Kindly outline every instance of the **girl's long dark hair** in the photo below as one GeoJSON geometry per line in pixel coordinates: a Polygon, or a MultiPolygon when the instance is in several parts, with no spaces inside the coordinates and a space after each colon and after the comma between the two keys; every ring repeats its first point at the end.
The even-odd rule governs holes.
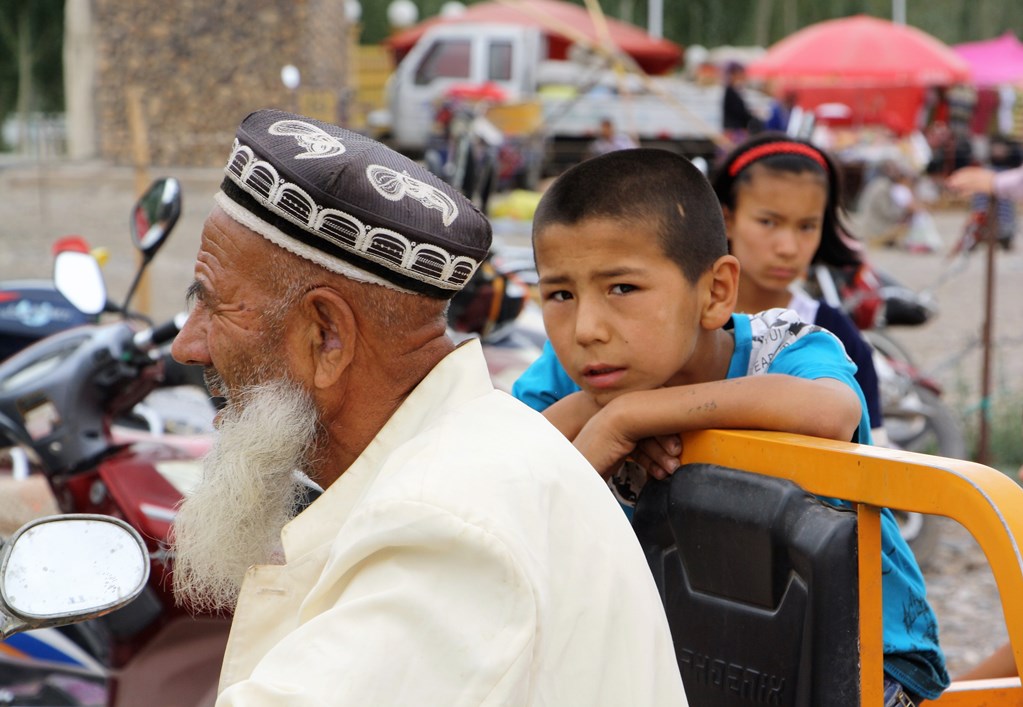
{"type": "Polygon", "coordinates": [[[834,160],[824,151],[807,141],[776,132],[766,132],[754,136],[734,148],[717,167],[712,179],[712,186],[721,205],[734,211],[739,187],[751,180],[749,166],[760,165],[769,170],[797,174],[809,172],[819,175],[823,180],[827,196],[823,217],[821,241],[811,263],[842,267],[859,264],[862,260],[858,246],[842,225],[843,210],[841,203],[841,177],[834,160]]]}

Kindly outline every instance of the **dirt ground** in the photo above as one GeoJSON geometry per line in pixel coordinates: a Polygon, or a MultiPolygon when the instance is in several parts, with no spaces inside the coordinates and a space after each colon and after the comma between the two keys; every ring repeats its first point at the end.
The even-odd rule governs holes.
{"type": "MultiPolygon", "coordinates": [[[[52,265],[50,247],[56,238],[74,233],[110,251],[104,270],[111,298],[120,302],[134,273],[137,258],[130,245],[128,217],[138,191],[136,185],[165,174],[154,172],[139,174],[129,168],[113,168],[96,162],[43,164],[0,162],[0,279],[49,278],[52,265]]],[[[940,253],[918,254],[898,250],[871,249],[868,254],[873,263],[911,288],[931,290],[939,307],[938,315],[922,326],[898,328],[890,333],[911,352],[920,366],[944,385],[946,398],[969,420],[980,408],[982,357],[980,341],[985,315],[986,260],[980,251],[960,262],[948,259],[947,250],[958,238],[968,217],[964,209],[944,209],[933,213],[946,248],[940,253]]],[[[927,577],[953,673],[973,664],[1006,637],[994,583],[978,547],[957,526],[951,529],[927,577]]],[[[173,235],[153,262],[146,291],[148,312],[159,321],[167,318],[184,308],[184,293],[192,277],[192,267],[202,224],[221,179],[219,170],[174,169],[169,173],[183,182],[184,211],[173,235]]],[[[1013,252],[996,252],[993,321],[994,332],[992,400],[1023,404],[1023,240],[1013,252]]],[[[521,229],[511,229],[517,234],[504,237],[514,245],[522,245],[521,229]]]]}

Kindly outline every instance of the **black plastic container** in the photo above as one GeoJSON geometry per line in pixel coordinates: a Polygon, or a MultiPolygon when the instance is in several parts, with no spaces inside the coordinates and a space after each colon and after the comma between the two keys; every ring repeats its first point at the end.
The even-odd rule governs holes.
{"type": "Polygon", "coordinates": [[[859,657],[858,580],[855,512],[827,505],[791,482],[712,465],[694,464],[682,468],[667,481],[646,484],[632,520],[665,604],[680,670],[690,704],[706,707],[759,704],[859,706],[859,657]]]}

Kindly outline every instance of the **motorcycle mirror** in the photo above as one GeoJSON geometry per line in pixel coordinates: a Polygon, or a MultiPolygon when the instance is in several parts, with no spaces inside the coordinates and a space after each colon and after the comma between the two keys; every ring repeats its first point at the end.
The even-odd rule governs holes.
{"type": "Polygon", "coordinates": [[[167,237],[180,216],[182,203],[182,198],[180,182],[172,177],[157,179],[137,201],[130,218],[130,229],[133,243],[143,256],[142,262],[125,298],[123,310],[128,312],[128,305],[140,281],[143,271],[167,237]]]}
{"type": "Polygon", "coordinates": [[[139,199],[133,210],[130,224],[133,242],[147,259],[152,258],[172,229],[180,215],[182,201],[180,184],[176,178],[163,178],[155,181],[139,199]]]}
{"type": "Polygon", "coordinates": [[[96,315],[103,311],[107,297],[105,284],[99,264],[91,254],[76,251],[66,250],[58,253],[55,258],[53,278],[56,289],[79,311],[88,315],[96,315]]]}
{"type": "Polygon", "coordinates": [[[0,550],[0,639],[22,631],[75,623],[103,615],[126,605],[142,592],[149,577],[149,560],[145,545],[140,535],[126,523],[113,517],[89,514],[74,514],[36,519],[20,528],[0,550]]]}

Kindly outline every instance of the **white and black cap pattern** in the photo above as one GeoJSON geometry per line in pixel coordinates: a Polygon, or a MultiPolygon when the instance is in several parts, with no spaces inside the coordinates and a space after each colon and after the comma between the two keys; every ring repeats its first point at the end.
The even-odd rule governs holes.
{"type": "Polygon", "coordinates": [[[348,277],[441,298],[449,298],[464,286],[487,253],[492,238],[489,222],[465,197],[413,161],[368,138],[332,125],[275,110],[263,110],[250,114],[239,126],[217,202],[232,218],[284,248],[348,277]]]}

